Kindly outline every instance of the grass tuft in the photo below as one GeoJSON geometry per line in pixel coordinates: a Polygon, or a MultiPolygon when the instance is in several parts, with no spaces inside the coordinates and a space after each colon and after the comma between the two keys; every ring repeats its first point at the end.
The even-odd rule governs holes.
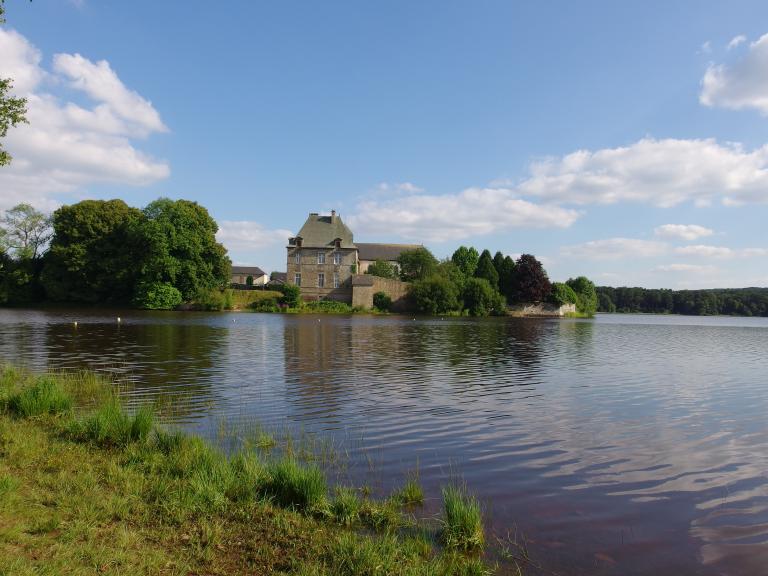
{"type": "Polygon", "coordinates": [[[444,512],[442,539],[447,548],[454,548],[464,550],[473,550],[482,548],[484,544],[484,534],[480,504],[476,498],[468,494],[465,488],[454,485],[448,485],[442,489],[444,512]]]}
{"type": "Polygon", "coordinates": [[[32,386],[10,395],[8,399],[8,407],[11,413],[24,418],[49,414],[59,414],[67,412],[72,408],[72,399],[55,378],[44,375],[37,378],[32,386]]]}
{"type": "Polygon", "coordinates": [[[322,506],[326,498],[327,486],[325,478],[322,472],[317,466],[311,465],[304,467],[298,464],[296,460],[289,458],[271,462],[267,466],[268,477],[265,487],[266,494],[274,498],[277,503],[283,506],[305,509],[309,509],[322,506]]]}
{"type": "Polygon", "coordinates": [[[416,477],[409,477],[405,484],[399,489],[393,492],[391,497],[393,501],[404,506],[421,506],[424,502],[424,492],[416,477]]]}
{"type": "Polygon", "coordinates": [[[362,503],[358,495],[354,489],[346,487],[337,487],[335,493],[335,497],[330,506],[330,511],[332,516],[337,523],[347,526],[351,526],[357,523],[360,518],[360,514],[362,503]]]}
{"type": "Polygon", "coordinates": [[[102,405],[90,416],[82,420],[74,421],[70,428],[72,435],[82,441],[90,441],[102,446],[125,446],[133,442],[142,442],[146,440],[153,428],[154,419],[153,412],[148,407],[141,407],[133,416],[124,412],[118,400],[113,398],[102,405]]]}

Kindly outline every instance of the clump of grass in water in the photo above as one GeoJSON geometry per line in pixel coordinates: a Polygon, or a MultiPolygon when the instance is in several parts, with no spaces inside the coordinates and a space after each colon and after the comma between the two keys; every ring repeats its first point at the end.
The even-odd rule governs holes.
{"type": "Polygon", "coordinates": [[[124,412],[117,398],[113,398],[101,406],[90,416],[72,423],[70,430],[75,438],[86,441],[90,441],[103,446],[125,446],[133,442],[145,441],[153,428],[154,420],[153,412],[147,407],[142,407],[132,415],[124,412]]]}
{"type": "Polygon", "coordinates": [[[19,392],[10,394],[8,400],[8,407],[11,413],[21,417],[30,417],[48,414],[57,414],[68,412],[72,407],[72,400],[56,379],[49,376],[39,376],[31,387],[23,389],[19,392]]]}
{"type": "Polygon", "coordinates": [[[417,477],[411,476],[401,488],[393,492],[391,499],[398,504],[405,506],[419,506],[423,505],[424,499],[424,493],[422,488],[418,481],[417,477]]]}
{"type": "Polygon", "coordinates": [[[480,504],[474,496],[469,495],[464,486],[449,485],[442,489],[444,509],[443,529],[441,535],[443,541],[447,548],[454,548],[468,551],[482,548],[484,544],[484,534],[480,504]]]}
{"type": "Polygon", "coordinates": [[[275,499],[277,503],[283,506],[305,509],[310,509],[321,506],[326,499],[327,487],[326,480],[321,470],[316,466],[312,465],[303,467],[292,457],[268,463],[266,471],[268,478],[264,488],[267,494],[275,499]]]}
{"type": "Polygon", "coordinates": [[[334,499],[330,505],[330,512],[335,521],[346,526],[353,526],[360,518],[360,514],[362,503],[359,497],[354,489],[346,487],[337,487],[334,499]]]}

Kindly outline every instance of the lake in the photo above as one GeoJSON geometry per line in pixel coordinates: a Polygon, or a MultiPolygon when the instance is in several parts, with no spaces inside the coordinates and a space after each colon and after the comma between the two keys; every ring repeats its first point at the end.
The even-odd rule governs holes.
{"type": "Polygon", "coordinates": [[[221,429],[246,429],[255,425],[313,433],[329,438],[346,460],[345,479],[384,494],[403,481],[407,472],[417,470],[428,497],[425,515],[437,514],[440,485],[459,477],[480,497],[487,511],[488,530],[497,536],[524,535],[531,558],[542,568],[527,573],[646,575],[650,574],[751,575],[768,573],[768,319],[747,318],[602,315],[593,320],[575,320],[304,316],[239,313],[176,313],[64,309],[60,310],[0,310],[0,359],[37,369],[86,367],[115,373],[127,385],[121,390],[129,404],[154,403],[166,421],[211,438],[222,438],[221,429]]]}

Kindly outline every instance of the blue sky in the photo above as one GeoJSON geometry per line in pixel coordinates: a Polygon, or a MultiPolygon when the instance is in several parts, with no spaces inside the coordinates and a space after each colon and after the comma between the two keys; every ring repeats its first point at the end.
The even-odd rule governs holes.
{"type": "Polygon", "coordinates": [[[541,258],[555,281],[585,273],[599,284],[681,288],[768,285],[768,239],[763,231],[768,211],[768,40],[768,3],[754,1],[408,2],[233,2],[223,6],[199,2],[97,2],[93,0],[8,0],[6,25],[0,32],[0,75],[15,77],[17,93],[30,97],[30,125],[12,130],[5,143],[16,162],[0,171],[0,210],[26,200],[46,210],[84,198],[121,198],[139,207],[159,196],[197,200],[215,216],[234,262],[284,270],[286,236],[297,231],[310,211],[339,211],[359,241],[423,242],[442,258],[462,243],[514,255],[527,251],[541,258]]]}

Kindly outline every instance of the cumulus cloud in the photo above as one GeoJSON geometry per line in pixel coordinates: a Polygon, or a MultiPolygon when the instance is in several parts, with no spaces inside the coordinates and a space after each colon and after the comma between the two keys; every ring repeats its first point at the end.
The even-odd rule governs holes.
{"type": "Polygon", "coordinates": [[[699,257],[723,259],[746,258],[759,257],[768,255],[768,249],[759,248],[733,249],[727,247],[706,245],[690,245],[676,248],[675,253],[682,255],[699,257]]]}
{"type": "Polygon", "coordinates": [[[668,244],[661,242],[627,238],[611,238],[602,240],[592,241],[575,245],[562,247],[560,251],[564,257],[595,260],[616,260],[657,257],[664,254],[668,251],[668,244]]]}
{"type": "Polygon", "coordinates": [[[149,102],[124,85],[106,61],[94,63],[79,55],[59,54],[54,56],[54,65],[50,71],[43,68],[41,52],[17,31],[0,29],[0,77],[14,77],[14,94],[28,98],[28,123],[10,130],[4,146],[14,157],[12,164],[0,171],[0,209],[7,208],[21,201],[29,202],[42,209],[50,209],[60,203],[54,195],[83,189],[92,184],[111,183],[137,186],[146,185],[167,177],[171,171],[167,163],[153,158],[135,147],[133,140],[167,130],[158,113],[149,102]],[[54,90],[64,82],[93,102],[89,107],[57,97],[54,90]]]}
{"type": "MultiPolygon", "coordinates": [[[[730,65],[722,64],[710,64],[706,71],[701,83],[702,87],[699,98],[701,103],[706,106],[733,109],[755,109],[764,115],[768,115],[768,33],[750,44],[748,50],[741,59],[730,65]]],[[[730,43],[737,45],[743,41],[736,37],[730,43]]]]}
{"type": "Polygon", "coordinates": [[[441,242],[494,233],[517,228],[566,228],[573,224],[580,215],[578,211],[554,205],[538,204],[519,198],[514,191],[503,188],[469,188],[457,194],[433,195],[419,193],[393,199],[363,201],[356,207],[356,213],[348,218],[350,225],[369,234],[395,235],[414,240],[441,242]]]}
{"type": "Polygon", "coordinates": [[[219,230],[216,236],[218,241],[222,243],[228,250],[237,251],[253,251],[278,245],[286,245],[289,238],[293,235],[291,231],[280,229],[268,229],[256,222],[248,221],[218,221],[219,230]]]}
{"type": "Polygon", "coordinates": [[[671,207],[690,200],[703,206],[715,199],[733,202],[768,202],[768,145],[749,152],[737,143],[720,144],[713,139],[662,139],[645,138],[629,146],[592,151],[580,150],[559,158],[550,158],[533,163],[530,169],[531,175],[517,186],[518,191],[527,196],[537,196],[552,201],[578,204],[630,202],[646,203],[661,207],[671,207]]]}
{"type": "Polygon", "coordinates": [[[743,43],[747,40],[746,36],[742,35],[738,35],[731,39],[727,46],[727,50],[731,50],[737,47],[743,43]]]}
{"type": "Polygon", "coordinates": [[[688,241],[692,241],[702,237],[710,236],[715,233],[713,230],[699,225],[666,224],[655,228],[654,232],[656,236],[667,238],[679,239],[688,241]]]}

